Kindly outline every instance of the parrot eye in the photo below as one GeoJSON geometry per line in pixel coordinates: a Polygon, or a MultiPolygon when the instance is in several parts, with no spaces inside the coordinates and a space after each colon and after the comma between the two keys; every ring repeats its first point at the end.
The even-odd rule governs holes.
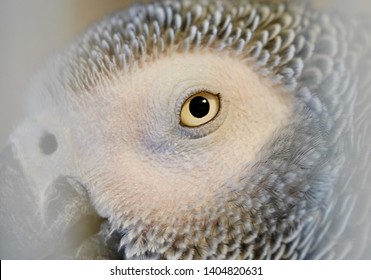
{"type": "Polygon", "coordinates": [[[182,106],[180,114],[180,121],[181,125],[189,127],[197,127],[205,124],[209,122],[214,119],[217,115],[220,109],[220,100],[219,95],[212,94],[205,91],[203,91],[189,97],[182,106]]]}

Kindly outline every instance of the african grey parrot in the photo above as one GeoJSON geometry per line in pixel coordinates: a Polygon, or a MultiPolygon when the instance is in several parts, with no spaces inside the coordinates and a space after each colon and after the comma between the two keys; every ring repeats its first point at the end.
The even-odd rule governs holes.
{"type": "Polygon", "coordinates": [[[207,0],[177,0],[137,4],[126,10],[115,13],[95,25],[50,62],[36,78],[30,89],[28,117],[13,132],[0,160],[0,258],[219,259],[347,259],[370,258],[371,180],[371,125],[371,37],[369,20],[315,10],[310,4],[301,1],[207,0]]]}

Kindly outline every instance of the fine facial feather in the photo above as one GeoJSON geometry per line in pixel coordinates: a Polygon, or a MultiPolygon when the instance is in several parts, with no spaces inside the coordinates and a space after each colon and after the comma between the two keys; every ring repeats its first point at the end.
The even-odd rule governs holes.
{"type": "Polygon", "coordinates": [[[233,175],[241,173],[246,165],[256,160],[261,147],[274,132],[288,122],[288,118],[292,110],[289,97],[269,86],[247,67],[228,57],[222,58],[211,54],[203,53],[165,58],[128,77],[125,76],[113,83],[111,91],[97,92],[101,96],[112,101],[105,103],[98,97],[76,121],[77,127],[72,128],[76,141],[75,146],[82,145],[76,150],[77,158],[85,159],[78,166],[90,178],[88,187],[98,204],[97,209],[102,209],[103,216],[112,216],[107,213],[126,216],[128,211],[133,211],[137,219],[143,218],[150,214],[158,222],[168,222],[179,211],[186,217],[188,209],[197,208],[199,199],[203,204],[213,198],[212,194],[220,190],[221,186],[226,184],[233,175]],[[179,107],[186,97],[201,89],[205,89],[221,95],[222,108],[218,117],[211,123],[197,129],[182,127],[179,123],[179,107]],[[97,115],[97,106],[104,108],[101,114],[97,115]],[[82,125],[92,129],[80,132],[82,125]]]}

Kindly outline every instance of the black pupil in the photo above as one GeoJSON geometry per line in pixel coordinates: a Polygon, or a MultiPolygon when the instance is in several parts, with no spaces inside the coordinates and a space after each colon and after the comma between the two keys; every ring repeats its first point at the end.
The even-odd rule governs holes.
{"type": "Polygon", "coordinates": [[[202,118],[208,115],[210,109],[210,105],[207,99],[201,96],[194,97],[191,101],[189,106],[190,112],[195,118],[202,118]]]}

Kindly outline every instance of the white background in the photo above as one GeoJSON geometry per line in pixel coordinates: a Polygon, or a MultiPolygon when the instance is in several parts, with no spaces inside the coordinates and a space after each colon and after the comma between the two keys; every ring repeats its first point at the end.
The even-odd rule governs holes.
{"type": "Polygon", "coordinates": [[[186,279],[192,280],[197,279],[264,279],[305,280],[324,279],[328,280],[333,279],[339,280],[346,279],[371,279],[371,261],[2,261],[1,280],[20,280],[27,279],[50,280],[82,279],[97,280],[136,279],[169,279],[173,280],[186,279]],[[151,267],[161,269],[166,266],[174,271],[174,269],[194,269],[195,273],[194,276],[110,276],[110,270],[116,266],[123,269],[129,267],[133,267],[137,269],[145,269],[151,267]],[[203,272],[205,267],[209,268],[214,267],[251,267],[253,266],[262,268],[263,276],[231,275],[213,275],[205,276],[203,272]]]}

